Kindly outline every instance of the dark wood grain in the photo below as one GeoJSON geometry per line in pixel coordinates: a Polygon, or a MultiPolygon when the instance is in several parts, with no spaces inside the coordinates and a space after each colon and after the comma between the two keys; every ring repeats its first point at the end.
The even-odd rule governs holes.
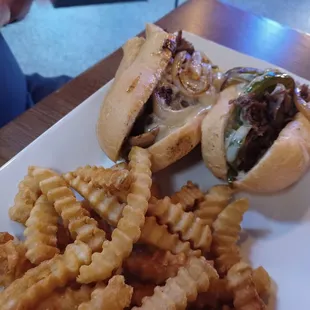
{"type": "Polygon", "coordinates": [[[61,7],[81,6],[84,5],[103,4],[120,3],[127,2],[146,1],[148,0],[53,0],[53,4],[56,8],[61,7]]]}
{"type": "MultiPolygon", "coordinates": [[[[296,31],[269,20],[220,3],[215,0],[193,0],[186,3],[160,20],[157,24],[171,31],[183,29],[196,34],[225,46],[270,62],[310,80],[310,36],[296,31]]],[[[0,130],[0,166],[6,162],[59,120],[82,102],[111,79],[114,75],[121,58],[121,51],[118,50],[76,78],[61,89],[47,98],[0,130]]]]}

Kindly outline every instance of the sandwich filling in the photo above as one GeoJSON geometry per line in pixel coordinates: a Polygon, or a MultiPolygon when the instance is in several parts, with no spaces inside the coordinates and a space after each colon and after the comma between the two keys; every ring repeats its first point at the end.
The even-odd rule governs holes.
{"type": "Polygon", "coordinates": [[[308,85],[304,84],[302,86],[301,84],[300,91],[300,96],[306,103],[310,102],[310,87],[308,85]]]}
{"type": "Polygon", "coordinates": [[[293,119],[297,112],[293,97],[294,93],[294,82],[292,78],[288,76],[271,73],[269,72],[248,85],[238,98],[230,101],[229,104],[234,105],[234,109],[226,128],[225,135],[225,140],[226,158],[228,166],[228,181],[233,181],[238,177],[240,173],[246,173],[253,168],[267,151],[278,137],[283,128],[293,119]]]}
{"type": "Polygon", "coordinates": [[[172,56],[168,65],[161,79],[153,93],[145,105],[138,118],[137,118],[128,138],[127,143],[131,146],[149,147],[175,130],[183,126],[190,120],[207,111],[216,103],[218,91],[221,83],[222,75],[206,56],[204,53],[196,51],[191,43],[185,40],[182,36],[182,32],[179,32],[176,41],[176,46],[171,46],[165,43],[165,47],[173,50],[172,56]]]}

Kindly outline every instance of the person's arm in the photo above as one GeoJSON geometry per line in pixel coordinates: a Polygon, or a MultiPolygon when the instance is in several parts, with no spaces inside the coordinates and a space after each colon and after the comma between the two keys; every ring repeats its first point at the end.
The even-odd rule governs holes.
{"type": "Polygon", "coordinates": [[[10,10],[7,4],[3,3],[0,0],[0,28],[10,22],[11,15],[10,10]]]}
{"type": "Polygon", "coordinates": [[[25,17],[29,11],[30,8],[33,1],[34,0],[0,0],[0,27],[8,23],[10,23],[21,19],[25,17]]]}

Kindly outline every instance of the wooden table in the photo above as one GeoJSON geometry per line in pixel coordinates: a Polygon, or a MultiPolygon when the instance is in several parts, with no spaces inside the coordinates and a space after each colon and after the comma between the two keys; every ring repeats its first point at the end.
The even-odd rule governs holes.
{"type": "MultiPolygon", "coordinates": [[[[167,15],[157,22],[158,25],[171,31],[183,29],[228,47],[270,62],[310,80],[310,36],[296,31],[269,20],[220,3],[215,0],[191,0],[167,15]]],[[[51,95],[0,130],[0,166],[6,162],[83,101],[110,80],[114,75],[121,58],[121,51],[118,50],[73,80],[57,92],[51,95]]]]}

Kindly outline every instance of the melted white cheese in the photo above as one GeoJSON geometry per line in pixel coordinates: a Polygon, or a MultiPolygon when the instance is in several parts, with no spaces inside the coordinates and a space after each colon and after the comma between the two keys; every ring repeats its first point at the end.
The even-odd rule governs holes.
{"type": "Polygon", "coordinates": [[[247,135],[251,129],[251,126],[246,125],[242,125],[236,130],[231,130],[231,132],[229,135],[225,140],[226,158],[228,163],[233,163],[236,159],[239,151],[247,135]]]}
{"type": "Polygon", "coordinates": [[[153,121],[154,122],[145,129],[149,130],[157,126],[160,128],[159,132],[157,136],[156,141],[158,141],[169,135],[172,132],[180,128],[193,119],[199,116],[204,113],[207,113],[217,101],[218,95],[215,90],[213,86],[211,86],[209,91],[203,95],[196,99],[195,104],[180,110],[172,110],[163,102],[154,106],[153,121]]]}

